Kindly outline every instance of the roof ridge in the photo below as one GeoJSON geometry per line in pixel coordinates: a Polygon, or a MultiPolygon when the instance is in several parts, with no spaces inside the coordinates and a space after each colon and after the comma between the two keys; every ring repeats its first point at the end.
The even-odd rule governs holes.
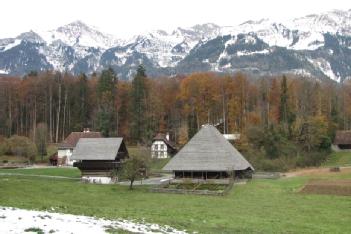
{"type": "Polygon", "coordinates": [[[212,125],[209,124],[202,127],[190,140],[166,165],[163,169],[166,170],[179,170],[208,171],[215,171],[238,170],[244,170],[248,168],[254,169],[252,166],[232,144],[226,140],[222,134],[212,125]]]}

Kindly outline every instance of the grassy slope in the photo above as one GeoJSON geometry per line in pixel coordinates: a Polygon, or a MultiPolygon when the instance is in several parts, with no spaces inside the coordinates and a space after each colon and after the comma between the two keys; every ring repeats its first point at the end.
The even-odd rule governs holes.
{"type": "Polygon", "coordinates": [[[35,175],[39,175],[58,176],[62,176],[75,178],[79,178],[80,176],[80,171],[76,168],[30,168],[26,169],[0,169],[0,173],[9,173],[18,174],[35,175]]]}
{"type": "Polygon", "coordinates": [[[351,152],[333,152],[333,153],[329,155],[327,161],[322,165],[325,166],[351,166],[351,152]]]}
{"type": "MultiPolygon", "coordinates": [[[[111,218],[145,219],[145,221],[166,224],[182,229],[204,233],[351,233],[351,206],[351,197],[347,197],[323,195],[305,195],[297,193],[298,191],[310,177],[303,177],[287,178],[276,180],[255,180],[245,185],[236,186],[228,196],[221,197],[149,193],[147,187],[138,187],[134,191],[130,191],[125,187],[114,185],[103,185],[83,184],[77,181],[70,181],[54,179],[15,177],[2,177],[0,179],[0,205],[45,210],[55,206],[55,210],[61,212],[111,218]]],[[[351,178],[351,175],[335,174],[332,178],[351,178]]]]}
{"type": "Polygon", "coordinates": [[[150,165],[150,170],[153,171],[157,171],[162,172],[162,168],[169,162],[170,158],[165,158],[167,159],[152,159],[150,165]]]}

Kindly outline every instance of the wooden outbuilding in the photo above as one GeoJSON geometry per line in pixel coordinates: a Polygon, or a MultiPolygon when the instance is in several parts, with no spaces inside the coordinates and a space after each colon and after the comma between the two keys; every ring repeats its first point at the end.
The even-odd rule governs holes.
{"type": "Polygon", "coordinates": [[[98,183],[111,183],[115,182],[118,178],[115,172],[120,168],[124,160],[129,157],[127,149],[125,144],[122,138],[81,138],[78,142],[76,147],[73,152],[72,159],[76,161],[72,166],[79,168],[82,176],[82,180],[89,182],[98,183]]]}
{"type": "Polygon", "coordinates": [[[173,172],[175,178],[213,179],[218,179],[227,178],[232,176],[237,177],[251,177],[254,171],[253,167],[233,145],[225,139],[223,135],[212,125],[204,125],[193,137],[165,166],[163,170],[173,172]]]}
{"type": "Polygon", "coordinates": [[[337,131],[335,136],[333,145],[338,149],[336,150],[351,150],[351,130],[346,130],[348,131],[337,131]]]}

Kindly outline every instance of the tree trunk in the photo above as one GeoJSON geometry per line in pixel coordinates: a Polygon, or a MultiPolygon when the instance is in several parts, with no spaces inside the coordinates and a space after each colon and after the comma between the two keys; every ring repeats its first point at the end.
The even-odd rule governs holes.
{"type": "Polygon", "coordinates": [[[116,115],[116,136],[119,136],[119,112],[117,108],[116,115]]]}
{"type": "Polygon", "coordinates": [[[222,101],[223,111],[222,109],[223,113],[223,134],[226,134],[226,122],[225,107],[225,95],[223,92],[223,97],[222,101]]]}
{"type": "Polygon", "coordinates": [[[61,83],[59,83],[59,87],[58,100],[58,108],[57,112],[56,125],[56,132],[55,141],[57,144],[58,140],[59,130],[60,117],[61,99],[61,85],[62,87],[61,83]]]}
{"type": "Polygon", "coordinates": [[[33,118],[33,140],[37,139],[36,138],[36,129],[37,113],[37,105],[36,98],[34,98],[34,103],[33,118]]]}
{"type": "Polygon", "coordinates": [[[49,103],[49,128],[50,142],[53,142],[53,126],[52,109],[52,95],[53,97],[52,91],[52,87],[50,83],[49,88],[49,100],[50,98],[49,103]]]}
{"type": "Polygon", "coordinates": [[[130,184],[129,189],[132,190],[133,189],[133,185],[134,179],[133,177],[130,181],[130,184]]]}
{"type": "Polygon", "coordinates": [[[62,142],[65,138],[65,130],[66,114],[66,108],[67,102],[68,90],[66,86],[65,91],[64,104],[63,117],[62,132],[62,142]]]}
{"type": "Polygon", "coordinates": [[[9,120],[8,133],[10,137],[12,134],[12,99],[11,90],[9,90],[9,99],[8,106],[9,120]]]}

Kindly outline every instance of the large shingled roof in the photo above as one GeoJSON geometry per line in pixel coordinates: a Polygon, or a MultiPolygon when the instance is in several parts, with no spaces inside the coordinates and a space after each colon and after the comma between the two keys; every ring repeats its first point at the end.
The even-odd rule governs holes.
{"type": "Polygon", "coordinates": [[[171,171],[222,171],[243,170],[248,169],[254,170],[251,164],[242,156],[240,152],[235,149],[213,125],[204,125],[200,130],[166,165],[162,170],[171,171]]]}
{"type": "Polygon", "coordinates": [[[115,160],[117,156],[119,149],[123,142],[123,138],[81,138],[78,142],[73,152],[71,159],[76,160],[115,160]]]}

